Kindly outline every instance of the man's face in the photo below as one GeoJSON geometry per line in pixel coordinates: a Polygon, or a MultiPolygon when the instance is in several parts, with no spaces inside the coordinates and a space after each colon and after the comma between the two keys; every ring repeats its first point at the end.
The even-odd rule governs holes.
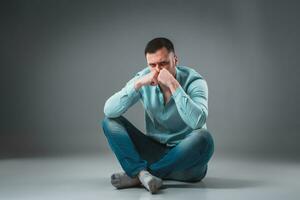
{"type": "Polygon", "coordinates": [[[178,60],[177,61],[177,56],[172,52],[169,53],[167,49],[164,47],[154,52],[156,53],[147,53],[146,56],[147,63],[151,71],[155,71],[156,70],[158,71],[162,69],[163,68],[167,69],[174,77],[176,72],[176,67],[178,60]]]}

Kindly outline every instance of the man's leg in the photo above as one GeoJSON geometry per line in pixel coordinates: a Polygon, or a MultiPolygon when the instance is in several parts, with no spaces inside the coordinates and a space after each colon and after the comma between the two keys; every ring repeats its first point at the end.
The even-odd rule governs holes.
{"type": "Polygon", "coordinates": [[[166,146],[159,143],[146,136],[133,125],[132,125],[125,117],[121,116],[116,118],[107,118],[106,116],[102,122],[103,131],[108,141],[110,146],[115,154],[126,174],[117,173],[112,176],[112,181],[118,182],[116,183],[111,182],[117,187],[116,184],[120,184],[120,178],[123,178],[123,182],[127,186],[133,185],[137,182],[134,180],[129,179],[131,178],[136,178],[137,175],[139,175],[139,179],[142,183],[148,190],[152,192],[156,192],[161,185],[161,180],[155,177],[148,173],[145,173],[149,164],[160,159],[160,157],[165,153],[166,146]],[[144,173],[139,173],[142,171],[144,173]]]}
{"type": "Polygon", "coordinates": [[[187,182],[198,182],[200,181],[206,176],[207,172],[208,165],[202,165],[200,164],[184,170],[171,172],[169,175],[164,178],[164,180],[173,180],[187,182]]]}
{"type": "Polygon", "coordinates": [[[158,161],[154,163],[149,166],[150,172],[156,176],[165,179],[175,179],[187,181],[189,180],[193,181],[196,180],[201,179],[205,176],[206,172],[206,166],[214,151],[214,144],[213,139],[210,133],[205,129],[196,129],[190,133],[187,137],[174,147],[164,156],[158,161]],[[186,179],[181,175],[188,171],[186,179]]]}
{"type": "Polygon", "coordinates": [[[103,131],[106,137],[111,148],[115,154],[126,174],[132,177],[137,176],[140,171],[146,169],[149,164],[155,161],[159,160],[164,153],[166,148],[165,146],[153,140],[144,134],[133,125],[125,118],[125,117],[121,116],[116,118],[109,118],[105,117],[102,122],[103,131]]]}

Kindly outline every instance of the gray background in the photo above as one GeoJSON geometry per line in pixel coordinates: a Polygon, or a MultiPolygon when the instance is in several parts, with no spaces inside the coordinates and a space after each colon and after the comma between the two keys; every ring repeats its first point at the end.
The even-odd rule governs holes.
{"type": "MultiPolygon", "coordinates": [[[[209,110],[208,127],[215,139],[216,155],[224,154],[251,157],[289,159],[299,159],[299,132],[300,128],[299,117],[300,106],[299,79],[300,6],[298,1],[198,1],[79,1],[1,1],[0,6],[0,32],[1,100],[0,157],[11,157],[43,155],[58,155],[72,153],[105,152],[110,151],[98,123],[103,117],[103,107],[106,99],[122,88],[127,81],[139,70],[147,66],[143,53],[145,44],[151,39],[158,36],[168,37],[173,41],[181,64],[194,68],[207,79],[209,90],[209,110]]],[[[138,127],[144,131],[144,119],[142,107],[139,102],[125,114],[138,127]]]]}

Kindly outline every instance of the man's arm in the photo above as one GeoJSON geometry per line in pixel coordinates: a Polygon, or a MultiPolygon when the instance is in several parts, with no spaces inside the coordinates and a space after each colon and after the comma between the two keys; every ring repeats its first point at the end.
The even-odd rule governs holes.
{"type": "Polygon", "coordinates": [[[132,79],[128,81],[124,87],[118,92],[113,95],[105,102],[104,109],[104,113],[107,117],[112,118],[118,117],[122,115],[124,113],[139,100],[140,96],[140,95],[138,91],[141,87],[138,80],[140,76],[141,75],[137,74],[132,79]]]}
{"type": "Polygon", "coordinates": [[[205,123],[208,115],[208,91],[207,84],[205,80],[200,78],[193,81],[189,86],[186,93],[175,78],[169,85],[171,91],[179,113],[181,117],[186,124],[193,129],[197,129],[202,127],[205,123]]]}
{"type": "Polygon", "coordinates": [[[139,71],[134,78],[127,82],[126,86],[122,88],[123,89],[116,93],[107,100],[104,107],[104,112],[106,116],[111,118],[118,117],[124,113],[133,105],[138,101],[140,97],[141,97],[139,92],[138,92],[141,87],[145,85],[153,85],[151,86],[157,85],[157,77],[159,72],[158,71],[154,71],[142,76],[139,71]]]}

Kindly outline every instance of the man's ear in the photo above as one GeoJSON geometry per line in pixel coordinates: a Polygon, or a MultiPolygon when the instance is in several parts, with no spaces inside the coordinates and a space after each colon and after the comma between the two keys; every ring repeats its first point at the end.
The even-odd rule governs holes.
{"type": "Polygon", "coordinates": [[[178,63],[178,58],[174,53],[175,65],[179,64],[178,63]]]}

